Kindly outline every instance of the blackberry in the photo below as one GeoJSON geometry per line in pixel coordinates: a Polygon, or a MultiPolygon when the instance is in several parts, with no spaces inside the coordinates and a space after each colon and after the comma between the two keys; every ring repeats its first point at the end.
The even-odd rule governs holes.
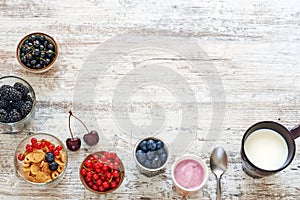
{"type": "Polygon", "coordinates": [[[25,103],[21,100],[19,101],[14,101],[11,103],[12,107],[18,110],[20,110],[20,109],[24,104],[25,103]]]}
{"type": "Polygon", "coordinates": [[[10,88],[6,88],[3,90],[1,90],[1,94],[2,98],[8,101],[17,101],[22,99],[22,97],[21,93],[12,87],[8,87],[10,88]]]}
{"type": "Polygon", "coordinates": [[[29,92],[29,90],[24,84],[17,82],[16,82],[13,87],[22,94],[22,97],[26,96],[29,92]]]}
{"type": "Polygon", "coordinates": [[[0,109],[0,122],[6,122],[7,113],[4,109],[0,109]]]}
{"type": "Polygon", "coordinates": [[[21,105],[20,109],[19,109],[21,114],[23,118],[28,114],[30,113],[32,107],[32,103],[30,101],[26,101],[23,105],[21,105]]]}
{"type": "Polygon", "coordinates": [[[30,95],[26,95],[28,96],[23,96],[22,100],[25,101],[23,102],[30,101],[32,104],[33,102],[33,101],[30,95]]]}
{"type": "Polygon", "coordinates": [[[8,105],[8,101],[4,100],[5,99],[0,99],[0,108],[6,108],[8,105]]]}
{"type": "Polygon", "coordinates": [[[2,85],[0,89],[1,92],[9,88],[14,88],[12,86],[8,85],[2,85]]]}
{"type": "Polygon", "coordinates": [[[22,118],[21,114],[15,109],[11,109],[13,110],[8,114],[7,118],[7,122],[10,123],[20,121],[22,118]]]}

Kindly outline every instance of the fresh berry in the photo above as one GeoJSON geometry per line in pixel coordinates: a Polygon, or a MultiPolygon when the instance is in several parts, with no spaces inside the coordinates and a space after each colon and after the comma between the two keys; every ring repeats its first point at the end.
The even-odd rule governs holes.
{"type": "Polygon", "coordinates": [[[153,160],[155,156],[155,152],[153,151],[149,151],[145,154],[147,154],[147,159],[152,160],[153,160]]]}
{"type": "Polygon", "coordinates": [[[13,109],[7,116],[7,122],[11,123],[16,122],[21,120],[22,118],[21,114],[15,109],[13,109]]]}
{"type": "Polygon", "coordinates": [[[147,141],[143,140],[140,144],[139,146],[141,150],[143,150],[145,152],[149,151],[148,150],[147,145],[147,141]]]}
{"type": "Polygon", "coordinates": [[[17,101],[22,99],[22,97],[21,93],[12,87],[8,87],[10,88],[6,88],[2,90],[1,91],[1,95],[2,99],[9,101],[17,101]]]}
{"type": "Polygon", "coordinates": [[[148,150],[152,151],[156,150],[156,142],[154,140],[150,139],[149,141],[148,139],[147,146],[148,150]]]}
{"type": "Polygon", "coordinates": [[[11,104],[12,107],[18,110],[20,110],[23,105],[24,105],[24,101],[20,100],[18,101],[12,101],[11,104]]]}
{"type": "Polygon", "coordinates": [[[49,165],[49,169],[52,171],[56,171],[58,167],[58,164],[57,163],[53,161],[53,163],[52,161],[49,165]]]}
{"type": "Polygon", "coordinates": [[[26,66],[32,69],[41,69],[46,67],[53,62],[53,61],[56,56],[56,48],[52,41],[47,37],[46,37],[42,34],[33,34],[29,36],[28,36],[21,45],[20,48],[20,54],[19,54],[21,62],[26,66]]]}
{"type": "Polygon", "coordinates": [[[156,144],[156,150],[162,149],[164,146],[162,141],[158,141],[156,144]]]}
{"type": "Polygon", "coordinates": [[[25,155],[23,154],[18,154],[18,160],[23,161],[25,159],[25,155]]]}
{"type": "Polygon", "coordinates": [[[33,137],[32,139],[31,137],[31,142],[32,144],[36,144],[37,143],[37,139],[33,137]]]}
{"type": "Polygon", "coordinates": [[[0,109],[0,122],[6,122],[7,118],[7,113],[4,109],[0,109]]]}
{"type": "Polygon", "coordinates": [[[147,158],[146,152],[145,154],[142,150],[138,150],[136,153],[136,157],[139,163],[142,163],[140,164],[144,163],[144,162],[147,158]]]}
{"type": "Polygon", "coordinates": [[[51,152],[47,152],[49,153],[46,153],[45,157],[46,161],[50,163],[51,162],[53,162],[55,157],[53,153],[51,152]]]}
{"type": "Polygon", "coordinates": [[[7,100],[3,99],[1,99],[0,102],[0,108],[4,108],[5,109],[7,107],[9,102],[7,100]]]}
{"type": "Polygon", "coordinates": [[[32,103],[30,101],[26,101],[25,103],[21,105],[20,109],[19,109],[22,116],[24,117],[29,114],[32,108],[32,103]]]}
{"type": "Polygon", "coordinates": [[[25,96],[27,96],[29,92],[29,90],[24,84],[17,82],[16,82],[13,87],[18,91],[21,93],[22,97],[25,96]]]}

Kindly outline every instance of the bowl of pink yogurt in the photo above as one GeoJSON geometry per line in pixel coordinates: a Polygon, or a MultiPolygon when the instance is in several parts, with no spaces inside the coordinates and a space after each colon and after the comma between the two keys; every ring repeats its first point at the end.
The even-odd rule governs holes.
{"type": "Polygon", "coordinates": [[[208,168],[205,162],[199,157],[195,155],[189,154],[187,154],[177,159],[172,166],[172,177],[175,187],[175,191],[182,195],[187,196],[191,195],[197,192],[206,184],[208,177],[208,168]]]}

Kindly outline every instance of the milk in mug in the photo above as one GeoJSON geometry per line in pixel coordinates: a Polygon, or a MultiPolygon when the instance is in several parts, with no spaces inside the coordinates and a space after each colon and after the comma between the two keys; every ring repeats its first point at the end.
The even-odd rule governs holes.
{"type": "Polygon", "coordinates": [[[287,159],[288,155],[288,146],[284,138],[277,132],[273,130],[269,129],[258,129],[250,134],[247,138],[244,145],[245,153],[249,160],[257,167],[266,170],[276,170],[283,166],[287,159]]]}

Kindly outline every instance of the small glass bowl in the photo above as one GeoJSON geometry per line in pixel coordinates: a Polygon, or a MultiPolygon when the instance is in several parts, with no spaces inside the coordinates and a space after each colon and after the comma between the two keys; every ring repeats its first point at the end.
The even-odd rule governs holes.
{"type": "Polygon", "coordinates": [[[54,64],[57,59],[58,55],[58,46],[55,40],[50,35],[40,32],[33,32],[35,33],[31,33],[22,38],[22,39],[19,43],[17,47],[16,54],[17,59],[20,65],[25,69],[30,72],[35,73],[43,73],[47,71],[52,68],[54,64]],[[25,42],[31,35],[43,36],[54,45],[55,49],[55,56],[51,62],[46,66],[42,68],[38,69],[34,69],[27,66],[21,61],[21,49],[25,42]]]}
{"type": "Polygon", "coordinates": [[[94,193],[99,194],[105,194],[110,193],[114,191],[119,188],[123,181],[125,176],[125,171],[124,166],[122,162],[116,153],[112,152],[104,151],[99,151],[91,154],[86,157],[81,164],[79,173],[80,179],[85,188],[94,193]],[[101,180],[102,184],[99,184],[97,189],[96,191],[91,184],[90,187],[88,182],[90,182],[97,184],[97,180],[101,180]],[[110,186],[107,190],[103,191],[100,190],[99,187],[104,185],[103,182],[107,182],[110,186]],[[114,172],[114,171],[118,171],[119,176],[114,177],[109,178],[106,174],[108,172],[113,176],[114,172]],[[88,180],[88,175],[87,174],[90,170],[93,174],[97,174],[96,177],[92,176],[91,181],[88,180]],[[93,159],[92,163],[92,167],[88,166],[87,165],[86,161],[90,159],[93,159]],[[112,183],[115,182],[115,187],[111,188],[112,183]],[[108,170],[104,170],[103,166],[107,166],[108,170]],[[98,166],[96,167],[95,163],[100,163],[102,164],[97,164],[98,166]],[[119,180],[117,182],[117,177],[118,177],[119,180]],[[100,178],[104,177],[103,180],[100,178]]]}
{"type": "Polygon", "coordinates": [[[2,128],[4,132],[10,132],[14,133],[19,132],[23,130],[25,124],[26,124],[33,118],[35,110],[36,98],[35,92],[34,91],[31,85],[25,80],[19,77],[15,76],[4,76],[0,78],[0,87],[3,85],[10,85],[12,86],[17,82],[21,83],[26,86],[29,90],[29,91],[28,95],[31,97],[32,101],[32,107],[30,112],[22,119],[20,121],[9,123],[0,122],[0,124],[1,130],[2,128]]]}
{"type": "MultiPolygon", "coordinates": [[[[67,151],[65,147],[61,141],[56,137],[50,134],[44,133],[35,133],[37,134],[32,134],[28,136],[20,142],[15,151],[14,160],[14,164],[17,177],[29,184],[38,188],[46,188],[55,186],[62,180],[66,170],[68,163],[68,156],[67,151]],[[27,151],[26,149],[26,145],[32,145],[32,138],[36,138],[39,144],[43,139],[52,143],[55,147],[59,146],[63,147],[61,148],[59,156],[55,157],[56,161],[58,164],[58,169],[52,172],[48,171],[51,177],[55,177],[54,179],[49,181],[40,183],[35,181],[29,180],[28,176],[33,176],[30,171],[30,175],[29,172],[25,170],[33,170],[31,166],[35,163],[30,161],[31,167],[27,166],[28,160],[27,156],[23,161],[18,160],[20,159],[17,157],[27,151]],[[55,172],[57,174],[51,174],[55,172]]],[[[48,161],[44,160],[37,163],[40,172],[44,172],[44,165],[48,161]]],[[[50,151],[45,147],[40,148],[45,152],[50,151]]],[[[34,177],[37,178],[37,175],[34,177]]]]}
{"type": "MultiPolygon", "coordinates": [[[[167,143],[167,142],[160,138],[156,137],[144,137],[146,138],[141,138],[141,139],[137,141],[133,150],[133,156],[136,163],[138,169],[140,173],[146,175],[144,176],[151,177],[157,175],[164,172],[165,170],[165,168],[169,160],[170,156],[170,151],[169,146],[167,143]],[[140,163],[137,158],[136,153],[140,148],[141,147],[139,147],[142,141],[146,140],[146,141],[150,140],[151,139],[157,142],[160,141],[163,143],[163,147],[165,152],[167,156],[167,158],[163,164],[158,168],[149,168],[140,163]]],[[[154,150],[155,154],[159,152],[159,150],[154,150]]]]}

